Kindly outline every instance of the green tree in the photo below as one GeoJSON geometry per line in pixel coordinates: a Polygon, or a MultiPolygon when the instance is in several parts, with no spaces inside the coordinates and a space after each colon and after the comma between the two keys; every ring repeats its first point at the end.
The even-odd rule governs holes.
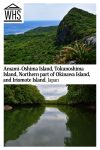
{"type": "Polygon", "coordinates": [[[41,104],[45,102],[45,100],[43,96],[43,95],[40,94],[40,92],[36,86],[30,85],[5,85],[4,88],[4,103],[7,104],[41,104]]]}

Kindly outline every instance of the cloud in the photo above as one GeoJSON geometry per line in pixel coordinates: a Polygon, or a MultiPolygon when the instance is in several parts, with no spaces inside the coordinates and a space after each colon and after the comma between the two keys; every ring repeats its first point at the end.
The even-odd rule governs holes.
{"type": "Polygon", "coordinates": [[[28,3],[24,4],[24,19],[27,20],[34,20],[32,21],[37,20],[61,20],[68,12],[68,11],[74,7],[76,7],[87,11],[91,13],[94,13],[95,15],[96,11],[96,4],[92,3],[88,4],[90,3],[81,3],[83,4],[79,3],[56,3],[58,4],[54,3],[50,3],[52,4],[48,3],[49,4],[44,3],[28,3]]]}
{"type": "Polygon", "coordinates": [[[53,85],[37,85],[38,89],[39,89],[41,94],[44,94],[42,95],[46,98],[45,99],[49,100],[53,100],[57,99],[61,96],[66,94],[67,92],[67,86],[65,85],[60,85],[62,84],[57,85],[51,84],[53,85]]]}

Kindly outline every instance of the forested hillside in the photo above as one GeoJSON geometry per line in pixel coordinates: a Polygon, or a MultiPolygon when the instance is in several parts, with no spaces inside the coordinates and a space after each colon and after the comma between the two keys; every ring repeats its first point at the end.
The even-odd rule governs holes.
{"type": "Polygon", "coordinates": [[[57,27],[41,27],[34,29],[27,32],[23,34],[17,35],[6,35],[4,38],[5,43],[4,52],[4,58],[5,64],[41,64],[45,63],[48,64],[53,63],[55,56],[58,52],[59,50],[55,44],[56,39],[56,33],[57,27]]]}
{"type": "Polygon", "coordinates": [[[96,16],[83,10],[77,8],[73,8],[67,13],[69,14],[65,15],[63,19],[60,23],[57,30],[57,43],[60,44],[68,44],[76,40],[78,40],[84,38],[84,37],[92,35],[96,33],[96,16]]]}
{"type": "Polygon", "coordinates": [[[58,99],[58,104],[65,104],[74,105],[83,104],[87,104],[85,105],[90,104],[90,105],[92,104],[96,104],[96,85],[68,85],[68,92],[67,94],[63,96],[58,99]]]}
{"type": "Polygon", "coordinates": [[[36,86],[30,85],[4,85],[4,103],[7,104],[34,104],[32,105],[36,104],[40,104],[44,103],[45,99],[44,98],[40,93],[40,92],[37,88],[36,86]]]}
{"type": "Polygon", "coordinates": [[[61,21],[59,25],[57,26],[43,27],[39,27],[35,29],[25,32],[27,33],[16,35],[8,35],[4,36],[4,63],[7,64],[68,64],[73,62],[75,64],[95,64],[96,62],[96,15],[92,14],[80,9],[76,8],[72,8],[65,16],[61,21]]]}

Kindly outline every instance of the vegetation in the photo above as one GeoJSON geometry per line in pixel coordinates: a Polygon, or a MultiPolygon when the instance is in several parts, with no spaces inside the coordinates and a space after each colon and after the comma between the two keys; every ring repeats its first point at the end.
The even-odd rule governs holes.
{"type": "Polygon", "coordinates": [[[87,105],[87,104],[91,105],[92,104],[96,104],[96,85],[68,85],[68,93],[64,96],[60,97],[58,100],[58,104],[62,103],[65,104],[74,105],[83,104],[81,105],[85,104],[87,105]]]}
{"type": "Polygon", "coordinates": [[[95,46],[87,45],[82,42],[79,42],[75,41],[74,43],[69,45],[70,46],[64,46],[62,50],[61,50],[59,55],[57,55],[55,62],[59,64],[63,64],[70,63],[72,61],[74,62],[72,63],[79,64],[95,64],[96,62],[96,48],[95,46]]]}
{"type": "Polygon", "coordinates": [[[67,85],[68,87],[68,91],[66,95],[62,96],[57,100],[45,100],[43,94],[42,96],[36,86],[30,85],[5,85],[4,88],[4,103],[9,105],[14,104],[29,104],[33,105],[37,104],[54,105],[60,104],[61,105],[71,105],[86,104],[96,104],[96,85],[67,85]]]}
{"type": "Polygon", "coordinates": [[[58,45],[65,44],[63,45],[68,44],[76,40],[78,40],[90,35],[94,35],[92,34],[96,33],[96,16],[83,10],[76,8],[72,8],[68,13],[63,19],[60,23],[57,30],[57,41],[58,45]]]}
{"type": "Polygon", "coordinates": [[[57,105],[57,100],[46,100],[45,103],[47,105],[57,105]]]}
{"type": "Polygon", "coordinates": [[[84,44],[84,38],[94,36],[96,32],[96,16],[92,14],[77,8],[72,8],[66,15],[60,23],[58,27],[57,26],[45,27],[40,27],[29,31],[23,34],[17,35],[6,35],[4,38],[4,63],[7,64],[51,64],[55,63],[59,64],[60,63],[65,64],[70,62],[67,61],[71,61],[74,59],[75,62],[79,64],[95,64],[96,62],[96,45],[95,47],[91,47],[91,43],[87,48],[87,46],[83,46],[84,44]],[[76,45],[75,41],[77,40],[79,41],[78,46],[76,49],[76,45]],[[66,48],[68,49],[67,53],[66,50],[61,50],[66,48]],[[68,48],[71,43],[70,47],[72,48],[68,48]],[[62,47],[64,46],[65,48],[62,47]]]}
{"type": "MultiPolygon", "coordinates": [[[[32,104],[30,106],[34,105],[34,107],[18,107],[9,111],[5,111],[4,116],[4,138],[5,146],[9,146],[10,145],[8,144],[14,140],[20,139],[18,138],[26,132],[26,136],[27,136],[27,132],[31,134],[33,130],[28,130],[36,124],[40,118],[41,115],[45,113],[43,120],[39,123],[40,127],[42,122],[44,126],[44,120],[48,122],[48,124],[53,121],[56,116],[58,120],[56,120],[58,125],[64,124],[64,131],[65,129],[65,124],[66,126],[66,133],[63,138],[65,146],[95,146],[96,144],[96,114],[92,111],[91,113],[84,108],[82,107],[70,107],[73,106],[88,105],[88,107],[92,106],[92,109],[94,105],[95,107],[96,101],[96,85],[66,85],[68,86],[68,90],[67,94],[61,97],[57,100],[48,100],[45,102],[43,97],[40,93],[36,86],[30,85],[5,85],[4,88],[4,100],[5,104],[21,104],[24,106],[27,106],[22,104],[32,104]],[[47,111],[45,112],[45,105],[49,107],[53,107],[57,108],[62,112],[64,112],[63,116],[64,115],[66,114],[66,121],[64,117],[59,117],[59,113],[56,114],[54,110],[53,110],[52,114],[47,111]],[[35,103],[36,104],[43,104],[45,103],[46,104],[41,107],[36,107],[35,103]],[[85,136],[83,136],[84,134],[85,132],[85,136]]],[[[51,132],[47,132],[43,126],[41,131],[40,129],[35,135],[41,132],[41,136],[42,135],[45,135],[45,130],[47,135],[51,134],[51,132]]],[[[27,146],[27,141],[26,144],[27,146]]]]}
{"type": "Polygon", "coordinates": [[[4,44],[4,63],[7,64],[49,64],[53,63],[54,59],[57,54],[59,50],[55,44],[55,40],[57,27],[40,27],[35,29],[34,29],[27,32],[23,34],[17,35],[6,35],[4,38],[5,43],[4,44]]]}
{"type": "Polygon", "coordinates": [[[43,104],[45,102],[44,98],[40,93],[36,86],[30,85],[5,85],[4,88],[4,103],[7,104],[21,104],[19,105],[24,104],[32,104],[30,105],[34,104],[32,105],[37,104],[43,104]]]}
{"type": "Polygon", "coordinates": [[[46,100],[45,104],[46,103],[48,105],[66,105],[64,106],[68,105],[72,105],[70,106],[74,105],[76,106],[80,105],[84,106],[85,105],[89,106],[87,105],[93,106],[93,108],[95,108],[96,102],[96,85],[88,85],[90,84],[86,85],[80,85],[76,84],[78,85],[66,85],[68,86],[68,90],[67,94],[62,96],[56,100],[46,100]]]}

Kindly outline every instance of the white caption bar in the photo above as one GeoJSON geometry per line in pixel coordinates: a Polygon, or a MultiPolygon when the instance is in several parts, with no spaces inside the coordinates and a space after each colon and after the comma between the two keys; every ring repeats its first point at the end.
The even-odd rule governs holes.
{"type": "Polygon", "coordinates": [[[53,84],[51,83],[58,84],[64,84],[68,83],[73,84],[91,84],[96,83],[96,76],[95,71],[96,73],[96,69],[95,65],[59,65],[4,65],[3,70],[3,80],[4,84],[53,84]]]}

